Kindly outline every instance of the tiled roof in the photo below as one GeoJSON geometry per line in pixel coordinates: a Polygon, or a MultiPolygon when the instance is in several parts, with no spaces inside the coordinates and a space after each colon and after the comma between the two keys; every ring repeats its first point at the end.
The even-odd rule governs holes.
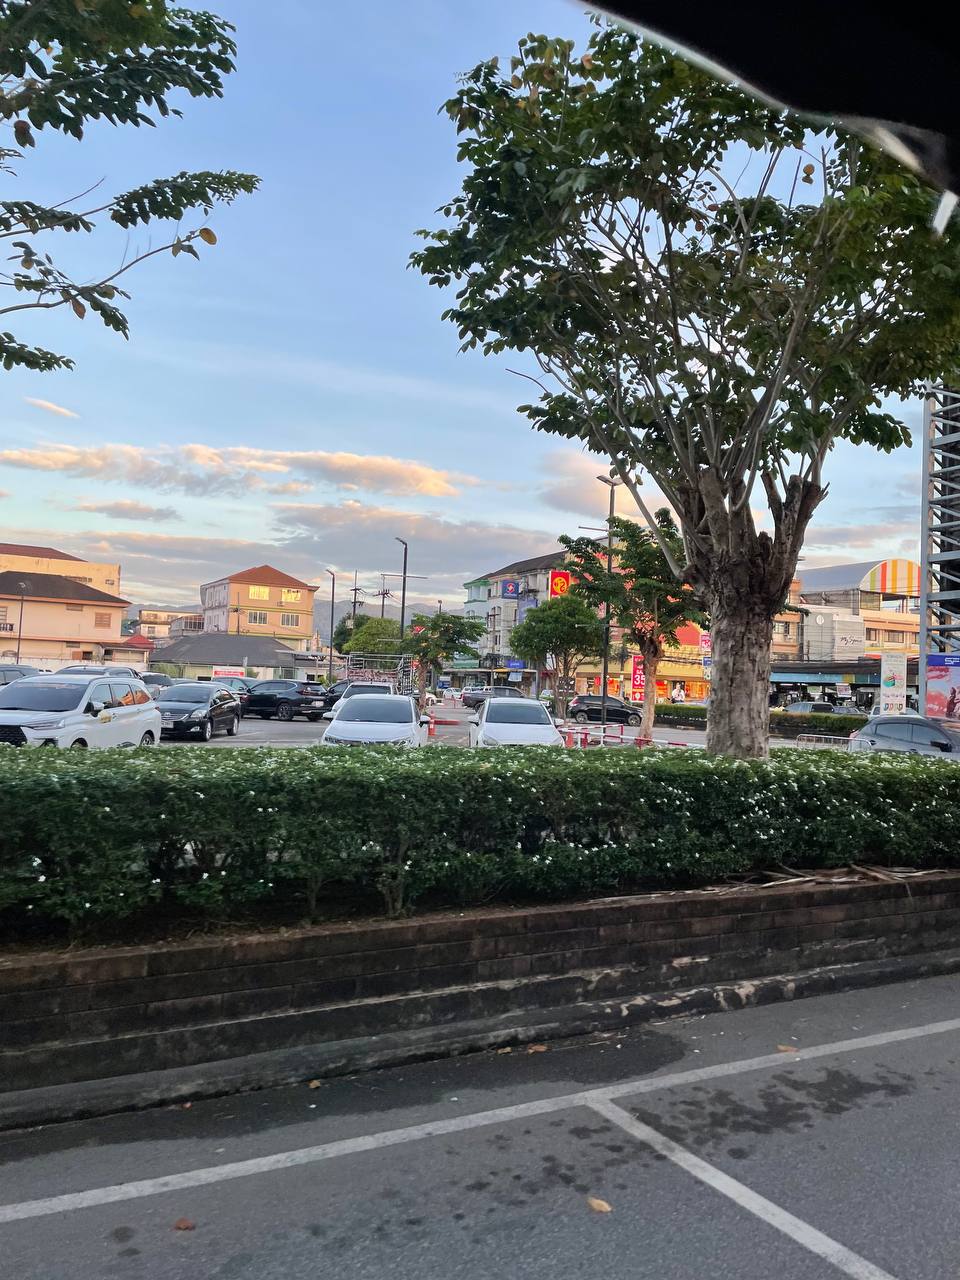
{"type": "Polygon", "coordinates": [[[129,605],[129,601],[109,594],[70,578],[59,575],[14,571],[0,572],[0,597],[15,598],[23,594],[26,599],[47,599],[94,604],[129,605]],[[26,590],[22,590],[21,584],[26,584],[26,590]]]}
{"type": "Polygon", "coordinates": [[[17,556],[32,558],[59,559],[83,563],[79,558],[50,547],[0,543],[0,555],[17,556]]]}
{"type": "Polygon", "coordinates": [[[205,632],[185,636],[161,647],[157,652],[157,661],[181,663],[263,666],[293,666],[292,662],[285,660],[294,657],[295,651],[280,641],[264,636],[230,634],[226,632],[205,632]]]}
{"type": "Polygon", "coordinates": [[[470,581],[479,581],[484,578],[494,579],[512,575],[521,575],[542,570],[557,568],[563,563],[566,553],[562,548],[550,553],[513,562],[493,572],[483,575],[470,581]]]}
{"type": "Polygon", "coordinates": [[[232,583],[288,587],[314,591],[318,589],[269,565],[263,565],[227,575],[228,580],[232,583]]]}

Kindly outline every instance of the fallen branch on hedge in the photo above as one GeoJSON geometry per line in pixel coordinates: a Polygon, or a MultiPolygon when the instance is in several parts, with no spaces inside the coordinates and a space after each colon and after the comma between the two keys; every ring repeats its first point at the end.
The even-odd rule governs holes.
{"type": "Polygon", "coordinates": [[[0,869],[0,925],[6,933],[30,919],[52,927],[145,917],[163,906],[226,914],[282,903],[308,915],[339,896],[371,901],[395,916],[419,903],[433,907],[492,901],[534,901],[702,885],[766,866],[842,866],[852,862],[919,867],[959,865],[960,770],[952,763],[905,757],[782,752],[765,761],[736,761],[680,751],[670,753],[434,750],[399,754],[392,750],[185,750],[76,754],[10,750],[0,758],[4,813],[0,869]]]}

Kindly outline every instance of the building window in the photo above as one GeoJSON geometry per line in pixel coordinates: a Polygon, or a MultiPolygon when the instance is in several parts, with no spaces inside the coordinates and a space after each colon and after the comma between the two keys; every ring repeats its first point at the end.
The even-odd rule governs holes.
{"type": "Polygon", "coordinates": [[[111,615],[106,612],[95,612],[94,617],[94,626],[97,628],[109,628],[111,624],[111,615]]]}
{"type": "Polygon", "coordinates": [[[880,631],[876,628],[868,628],[865,629],[865,638],[867,642],[872,642],[876,643],[880,641],[880,631]]]}
{"type": "Polygon", "coordinates": [[[290,589],[284,588],[281,592],[281,601],[284,603],[298,603],[301,598],[301,591],[298,589],[290,589]]]}
{"type": "Polygon", "coordinates": [[[887,631],[884,638],[887,644],[901,644],[905,643],[905,634],[901,631],[887,631]]]}
{"type": "Polygon", "coordinates": [[[269,600],[269,587],[265,586],[253,585],[248,588],[248,595],[250,600],[269,600]]]}
{"type": "Polygon", "coordinates": [[[773,634],[784,637],[789,637],[791,633],[791,624],[788,622],[774,622],[773,627],[773,634]]]}
{"type": "Polygon", "coordinates": [[[152,625],[148,625],[146,628],[146,633],[149,635],[156,635],[156,627],[152,625]]]}
{"type": "Polygon", "coordinates": [[[281,613],[281,626],[291,628],[299,628],[301,620],[299,614],[293,613],[281,613]]]}
{"type": "Polygon", "coordinates": [[[0,606],[0,624],[6,623],[7,621],[8,610],[7,606],[0,606]]]}
{"type": "Polygon", "coordinates": [[[249,624],[258,625],[266,625],[268,622],[268,615],[267,611],[248,611],[247,618],[249,624]]]}

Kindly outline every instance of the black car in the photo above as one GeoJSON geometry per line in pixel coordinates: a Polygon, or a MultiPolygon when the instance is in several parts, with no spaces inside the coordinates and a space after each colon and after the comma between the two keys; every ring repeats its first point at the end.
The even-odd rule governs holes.
{"type": "Polygon", "coordinates": [[[462,696],[462,705],[467,708],[474,709],[480,706],[483,701],[491,697],[502,698],[507,697],[522,698],[526,696],[518,686],[507,685],[505,686],[482,686],[464,689],[462,696]]]}
{"type": "Polygon", "coordinates": [[[41,674],[40,670],[31,666],[20,664],[5,664],[0,666],[0,686],[6,685],[16,680],[30,676],[36,676],[41,674]]]}
{"type": "MultiPolygon", "coordinates": [[[[601,720],[602,700],[601,695],[577,695],[569,702],[567,711],[568,717],[579,723],[601,720]]],[[[641,724],[641,711],[635,706],[609,694],[606,699],[606,719],[608,723],[624,723],[633,726],[641,724]]]]}
{"type": "Polygon", "coordinates": [[[175,680],[165,673],[151,672],[145,672],[139,677],[143,683],[150,691],[154,698],[161,688],[173,686],[175,680]]]}
{"type": "Polygon", "coordinates": [[[211,678],[211,683],[219,687],[225,687],[235,693],[241,703],[241,716],[246,714],[251,690],[257,682],[254,678],[244,677],[219,677],[215,676],[211,678]]]}
{"type": "Polygon", "coordinates": [[[229,690],[210,683],[195,682],[175,684],[159,690],[156,699],[161,715],[161,735],[180,736],[194,735],[208,742],[216,732],[224,731],[229,737],[237,734],[241,720],[239,699],[229,690]]]}
{"type": "Polygon", "coordinates": [[[325,688],[323,694],[323,712],[331,710],[339,701],[344,692],[353,681],[343,679],[325,688]]]}
{"type": "Polygon", "coordinates": [[[305,716],[310,721],[318,720],[324,714],[324,696],[326,691],[322,685],[287,679],[257,682],[251,689],[245,710],[245,714],[256,714],[265,719],[275,717],[282,721],[290,721],[297,715],[305,716]]]}

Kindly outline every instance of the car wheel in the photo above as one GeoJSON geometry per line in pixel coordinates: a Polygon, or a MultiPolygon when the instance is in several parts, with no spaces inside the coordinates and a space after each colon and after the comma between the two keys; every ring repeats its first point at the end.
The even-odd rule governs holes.
{"type": "Polygon", "coordinates": [[[227,736],[236,736],[239,730],[241,717],[238,713],[230,723],[227,728],[227,736]]]}
{"type": "Polygon", "coordinates": [[[578,711],[573,717],[576,722],[581,723],[586,723],[588,720],[588,714],[582,711],[578,711]]]}
{"type": "Polygon", "coordinates": [[[88,744],[82,739],[79,739],[70,744],[70,749],[87,749],[88,744]]]}
{"type": "Polygon", "coordinates": [[[627,718],[626,724],[634,727],[639,726],[641,722],[641,717],[636,714],[630,714],[627,718]]]}
{"type": "Polygon", "coordinates": [[[203,742],[208,742],[212,739],[213,733],[213,727],[211,719],[207,719],[202,725],[200,731],[200,736],[203,742]]]}
{"type": "Polygon", "coordinates": [[[147,731],[141,737],[139,745],[142,747],[151,747],[155,745],[155,738],[152,732],[147,731]]]}
{"type": "Polygon", "coordinates": [[[293,705],[287,702],[282,702],[277,706],[276,713],[278,720],[288,722],[292,720],[294,715],[293,705]]]}

